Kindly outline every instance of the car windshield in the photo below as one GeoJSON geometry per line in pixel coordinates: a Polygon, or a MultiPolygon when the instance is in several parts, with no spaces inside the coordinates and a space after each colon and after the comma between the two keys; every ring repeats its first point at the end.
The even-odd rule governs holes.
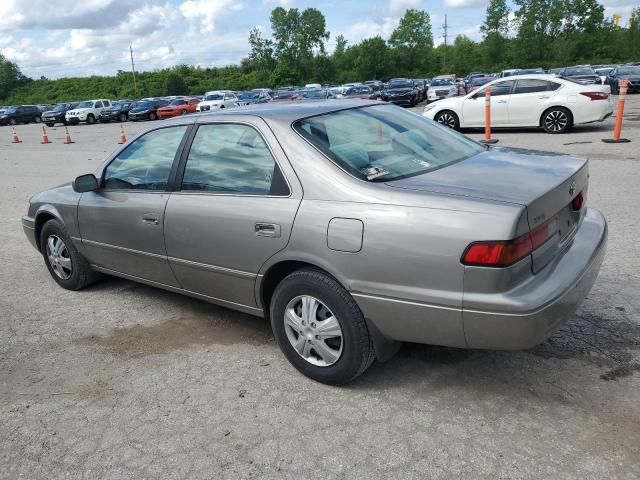
{"type": "Polygon", "coordinates": [[[489,81],[494,80],[490,77],[474,77],[471,81],[472,85],[483,85],[489,82],[489,81]]]}
{"type": "Polygon", "coordinates": [[[175,106],[184,105],[188,103],[183,99],[177,99],[170,102],[169,105],[175,106]]]}
{"type": "Polygon", "coordinates": [[[453,81],[450,79],[434,79],[433,81],[432,79],[430,86],[448,86],[453,85],[453,81]]]}
{"type": "Polygon", "coordinates": [[[595,73],[593,69],[589,67],[575,67],[573,68],[568,68],[565,70],[564,75],[570,76],[579,75],[586,75],[593,74],[595,73]]]}
{"type": "Polygon", "coordinates": [[[15,106],[8,106],[10,107],[5,107],[2,111],[5,113],[14,113],[16,111],[17,107],[15,106]]]}
{"type": "Polygon", "coordinates": [[[624,68],[620,68],[618,69],[618,73],[622,75],[640,75],[640,67],[626,67],[624,68]]]}
{"type": "Polygon", "coordinates": [[[302,97],[308,99],[325,99],[327,95],[326,94],[323,90],[308,90],[302,92],[302,97]]]}
{"type": "Polygon", "coordinates": [[[237,98],[240,100],[250,100],[254,98],[257,98],[258,94],[249,92],[241,92],[237,94],[237,98]]]}
{"type": "Polygon", "coordinates": [[[404,81],[400,80],[402,81],[393,81],[389,82],[388,87],[390,89],[407,88],[411,88],[412,84],[408,81],[404,81]]]}
{"type": "Polygon", "coordinates": [[[366,86],[363,86],[359,87],[352,87],[350,88],[346,91],[345,96],[356,95],[361,95],[370,93],[370,88],[366,86]]]}
{"type": "Polygon", "coordinates": [[[143,101],[136,106],[136,108],[152,108],[155,106],[155,102],[151,101],[143,101]]]}
{"type": "Polygon", "coordinates": [[[79,103],[76,108],[78,109],[85,108],[93,108],[94,102],[92,101],[87,101],[79,103]]]}
{"type": "Polygon", "coordinates": [[[377,182],[389,181],[425,173],[448,165],[484,151],[484,147],[449,129],[410,112],[387,105],[379,105],[333,112],[300,120],[294,123],[294,129],[340,167],[355,177],[366,181],[377,182]]]}
{"type": "Polygon", "coordinates": [[[58,104],[51,110],[57,112],[68,110],[69,106],[68,104],[58,104]]]}
{"type": "Polygon", "coordinates": [[[276,92],[276,93],[273,98],[280,99],[287,99],[292,97],[294,93],[290,92],[286,91],[287,92],[276,92]]]}
{"type": "Polygon", "coordinates": [[[204,98],[205,101],[210,101],[223,100],[223,95],[221,94],[208,94],[210,95],[206,95],[204,98]]]}

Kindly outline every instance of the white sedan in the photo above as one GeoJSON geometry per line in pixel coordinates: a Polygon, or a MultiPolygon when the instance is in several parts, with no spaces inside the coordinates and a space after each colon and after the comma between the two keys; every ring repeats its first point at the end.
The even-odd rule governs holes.
{"type": "Polygon", "coordinates": [[[428,105],[424,109],[423,116],[455,129],[479,127],[485,127],[485,86],[491,86],[491,127],[542,127],[548,133],[566,133],[573,125],[601,121],[614,113],[610,95],[610,87],[606,85],[585,85],[551,75],[533,74],[497,79],[463,97],[447,98],[428,105]]]}

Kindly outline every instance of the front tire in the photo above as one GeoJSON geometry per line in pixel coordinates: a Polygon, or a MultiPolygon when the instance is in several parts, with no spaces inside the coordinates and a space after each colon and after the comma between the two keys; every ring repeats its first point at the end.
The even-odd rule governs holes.
{"type": "Polygon", "coordinates": [[[42,122],[42,120],[40,116],[36,116],[35,118],[34,116],[34,121],[37,125],[38,124],[42,122]]]}
{"type": "Polygon", "coordinates": [[[436,115],[434,119],[439,123],[455,130],[460,130],[460,125],[459,118],[455,112],[448,110],[443,110],[436,115]]]}
{"type": "Polygon", "coordinates": [[[98,278],[98,274],[92,270],[88,262],[76,249],[61,222],[53,219],[46,222],[42,229],[40,236],[40,242],[41,252],[48,270],[54,280],[62,287],[69,290],[80,290],[91,284],[98,278]]]}
{"type": "Polygon", "coordinates": [[[155,121],[157,118],[156,114],[152,112],[149,115],[149,120],[151,121],[155,121]]]}
{"type": "Polygon", "coordinates": [[[94,124],[96,120],[94,115],[93,114],[89,114],[86,119],[86,123],[89,124],[94,124]]]}
{"type": "Polygon", "coordinates": [[[567,132],[572,127],[573,119],[571,112],[567,109],[562,107],[552,107],[543,113],[541,120],[541,124],[545,131],[546,132],[552,134],[562,134],[567,132]]]}
{"type": "Polygon", "coordinates": [[[121,113],[118,118],[121,123],[126,121],[127,120],[127,116],[123,113],[121,113]]]}
{"type": "Polygon", "coordinates": [[[333,278],[315,269],[302,269],[287,276],[277,287],[272,299],[270,311],[272,329],[282,351],[291,364],[303,374],[317,381],[328,384],[344,384],[361,375],[371,364],[375,358],[375,350],[368,331],[365,320],[358,306],[346,290],[333,278]]]}

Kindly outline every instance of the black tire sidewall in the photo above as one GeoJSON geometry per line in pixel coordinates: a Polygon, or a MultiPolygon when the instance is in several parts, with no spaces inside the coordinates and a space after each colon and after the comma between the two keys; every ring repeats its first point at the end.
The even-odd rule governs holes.
{"type": "Polygon", "coordinates": [[[95,122],[95,118],[93,114],[89,114],[87,117],[86,122],[88,124],[94,124],[95,122]]]}
{"type": "Polygon", "coordinates": [[[125,122],[126,120],[126,115],[123,113],[119,115],[119,121],[121,122],[125,122]]]}
{"type": "Polygon", "coordinates": [[[457,130],[456,131],[460,130],[460,127],[459,118],[455,112],[448,110],[444,110],[440,112],[438,112],[434,118],[434,120],[444,126],[447,126],[441,123],[440,123],[438,119],[442,115],[446,113],[451,114],[454,119],[454,123],[453,130],[457,130]]]}
{"type": "Polygon", "coordinates": [[[86,285],[86,276],[90,273],[88,265],[86,261],[77,250],[73,244],[64,227],[60,221],[53,219],[46,222],[41,231],[40,238],[40,242],[41,252],[48,270],[54,280],[61,286],[66,289],[75,290],[82,288],[86,285]],[[64,242],[72,262],[72,274],[70,278],[65,280],[57,276],[50,263],[47,254],[46,246],[48,237],[52,234],[58,236],[64,242]]]}
{"type": "Polygon", "coordinates": [[[294,273],[281,282],[274,294],[271,304],[271,323],[275,338],[284,354],[291,364],[298,370],[305,375],[320,382],[330,384],[340,384],[350,381],[362,372],[362,360],[365,355],[364,348],[369,348],[368,344],[362,341],[364,334],[369,343],[368,332],[361,312],[351,297],[335,280],[319,271],[307,270],[294,273]],[[299,295],[310,295],[316,298],[326,305],[333,313],[340,324],[343,335],[343,350],[339,359],[335,364],[325,367],[316,366],[308,362],[297,353],[288,339],[284,325],[284,312],[289,301],[299,295]],[[365,332],[359,331],[363,327],[365,332]]]}
{"type": "Polygon", "coordinates": [[[155,113],[154,114],[153,112],[149,114],[149,120],[154,121],[155,121],[157,117],[155,113]]]}

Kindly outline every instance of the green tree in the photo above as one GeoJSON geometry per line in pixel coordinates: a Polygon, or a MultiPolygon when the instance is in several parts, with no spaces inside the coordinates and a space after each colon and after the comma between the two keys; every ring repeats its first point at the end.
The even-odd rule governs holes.
{"type": "Polygon", "coordinates": [[[389,44],[394,50],[395,68],[401,73],[406,75],[415,74],[419,74],[427,67],[433,45],[433,40],[430,16],[426,11],[412,9],[408,9],[400,20],[398,27],[393,31],[389,39],[389,44]]]}
{"type": "Polygon", "coordinates": [[[274,52],[279,65],[284,62],[283,72],[288,72],[287,76],[294,76],[298,78],[308,78],[312,71],[314,50],[324,53],[325,47],[325,42],[329,37],[329,33],[326,29],[326,23],[324,15],[318,10],[314,8],[308,8],[301,12],[295,8],[286,10],[281,7],[276,7],[271,14],[271,24],[274,41],[274,52]]]}
{"type": "Polygon", "coordinates": [[[490,0],[486,13],[485,21],[480,28],[484,38],[482,55],[484,67],[488,70],[497,70],[503,67],[507,62],[507,48],[509,29],[509,18],[510,10],[505,0],[490,0]]]}
{"type": "Polygon", "coordinates": [[[4,99],[8,98],[14,89],[28,81],[27,77],[23,75],[18,67],[15,63],[10,61],[0,54],[0,99],[4,99]]]}
{"type": "Polygon", "coordinates": [[[186,90],[186,85],[184,80],[182,76],[175,72],[171,72],[166,78],[165,83],[165,87],[166,95],[181,95],[185,94],[186,90]]]}
{"type": "Polygon", "coordinates": [[[261,30],[257,28],[253,28],[250,32],[249,37],[249,44],[251,48],[249,58],[260,73],[263,79],[268,79],[270,73],[273,69],[275,65],[273,40],[263,38],[261,30]]]}

